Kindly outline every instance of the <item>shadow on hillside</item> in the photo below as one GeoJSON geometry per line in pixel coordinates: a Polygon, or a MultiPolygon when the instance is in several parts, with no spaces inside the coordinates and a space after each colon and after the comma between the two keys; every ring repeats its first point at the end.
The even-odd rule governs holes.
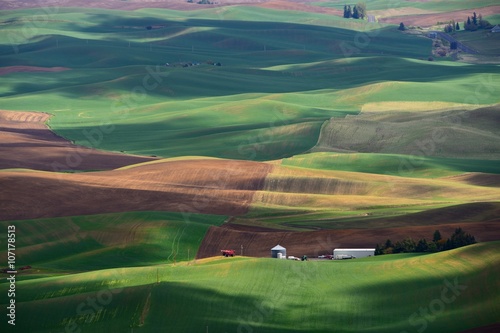
{"type": "MultiPolygon", "coordinates": [[[[346,295],[351,296],[352,308],[346,308],[340,317],[319,315],[310,316],[307,320],[312,322],[322,320],[332,325],[352,327],[352,332],[412,332],[424,327],[431,332],[459,332],[465,329],[489,324],[499,319],[495,309],[496,295],[490,291],[495,288],[494,278],[489,280],[488,276],[497,276],[499,272],[498,264],[482,265],[473,260],[475,251],[471,251],[472,256],[458,259],[447,257],[445,253],[418,257],[419,262],[404,258],[400,265],[394,263],[392,277],[373,271],[369,273],[373,280],[372,284],[366,283],[362,286],[352,286],[346,288],[346,295]]],[[[329,307],[322,305],[317,313],[325,313],[329,307]]],[[[354,264],[353,261],[339,264],[354,264]]],[[[333,283],[343,283],[341,280],[333,283]]]]}
{"type": "MultiPolygon", "coordinates": [[[[90,21],[98,24],[90,27],[68,24],[68,30],[79,30],[103,39],[84,40],[65,36],[50,35],[19,46],[19,54],[12,54],[12,45],[0,45],[1,58],[4,65],[66,66],[75,69],[105,68],[111,77],[94,80],[95,72],[87,73],[80,70],[75,78],[70,75],[58,75],[53,82],[24,82],[14,86],[5,96],[61,88],[60,94],[78,98],[80,93],[66,88],[83,84],[99,83],[116,77],[110,68],[129,66],[151,66],[162,65],[166,62],[179,63],[215,61],[222,63],[222,67],[209,71],[205,68],[202,76],[200,68],[179,69],[187,82],[192,75],[193,86],[188,90],[176,90],[174,81],[172,88],[179,96],[194,97],[231,95],[245,93],[272,93],[306,91],[321,89],[344,89],[375,82],[392,81],[425,82],[447,80],[483,71],[476,66],[453,67],[453,71],[444,68],[438,70],[436,64],[417,63],[396,57],[425,58],[429,51],[429,41],[394,33],[390,28],[384,28],[375,36],[365,35],[370,40],[361,46],[355,43],[361,37],[359,32],[344,29],[302,24],[221,20],[189,19],[183,22],[164,20],[151,17],[122,19],[116,16],[95,14],[90,21]],[[257,69],[286,64],[303,64],[302,68],[278,71],[263,71],[257,69]],[[351,57],[359,58],[355,63],[311,63],[351,57]],[[359,50],[352,54],[344,50],[347,44],[359,50]],[[216,87],[219,79],[224,81],[224,88],[216,87]],[[198,80],[203,89],[196,86],[198,80]],[[152,25],[151,31],[145,28],[152,25]]],[[[143,69],[142,76],[122,89],[129,90],[141,83],[141,78],[148,74],[143,69]]],[[[157,89],[147,93],[161,95],[157,89]]]]}
{"type": "MultiPolygon", "coordinates": [[[[467,328],[490,324],[497,318],[495,286],[500,267],[497,262],[480,261],[484,255],[490,259],[498,245],[478,245],[465,249],[454,250],[454,257],[444,253],[401,259],[387,258],[386,264],[371,265],[369,260],[362,261],[367,270],[364,276],[349,275],[348,265],[361,266],[357,261],[296,263],[297,267],[308,267],[305,272],[300,268],[287,270],[278,276],[270,276],[264,270],[258,281],[248,281],[247,290],[239,279],[243,277],[237,266],[225,267],[227,274],[221,273],[218,280],[208,276],[213,270],[207,266],[160,268],[160,276],[154,267],[145,268],[143,274],[134,270],[121,277],[131,284],[135,281],[140,284],[115,292],[94,321],[87,323],[76,309],[90,297],[103,299],[102,289],[107,283],[100,285],[95,277],[80,287],[74,278],[67,285],[63,278],[46,282],[42,291],[35,280],[23,285],[24,294],[18,303],[18,313],[37,313],[42,320],[19,322],[23,329],[30,332],[61,328],[65,323],[75,321],[84,332],[125,332],[133,328],[134,332],[157,332],[166,328],[173,332],[205,332],[208,326],[209,332],[337,332],[388,332],[415,331],[426,321],[429,332],[457,332],[467,328]],[[341,273],[320,276],[316,270],[320,266],[329,265],[341,273]],[[394,270],[391,275],[380,271],[384,266],[394,270]],[[425,320],[419,315],[421,309],[427,313],[425,320]],[[155,283],[158,275],[163,282],[155,283]],[[322,280],[335,287],[331,289],[322,280]],[[264,280],[268,278],[273,288],[264,280]]],[[[113,271],[104,278],[113,280],[113,271]]],[[[320,274],[331,272],[325,268],[320,274]]]]}

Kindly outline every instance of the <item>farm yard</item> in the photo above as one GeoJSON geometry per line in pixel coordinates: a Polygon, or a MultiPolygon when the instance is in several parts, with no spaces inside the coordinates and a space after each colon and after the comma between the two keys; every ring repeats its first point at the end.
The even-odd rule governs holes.
{"type": "Polygon", "coordinates": [[[2,1],[0,7],[0,231],[2,281],[0,305],[8,313],[0,323],[1,332],[382,332],[495,332],[499,330],[500,206],[500,84],[498,36],[486,29],[454,31],[448,35],[479,53],[449,53],[436,57],[436,47],[449,50],[449,42],[428,38],[428,31],[441,31],[448,20],[465,21],[474,11],[493,24],[500,24],[500,7],[493,1],[365,1],[368,17],[362,19],[342,18],[343,1],[226,0],[215,3],[162,0],[97,1],[59,0],[41,4],[31,1],[2,1]],[[445,238],[463,229],[478,243],[440,252],[404,253],[363,256],[359,250],[405,240],[430,240],[437,229],[445,238]],[[285,260],[271,259],[271,249],[278,249],[285,260]],[[402,20],[409,30],[397,30],[402,20]]]}

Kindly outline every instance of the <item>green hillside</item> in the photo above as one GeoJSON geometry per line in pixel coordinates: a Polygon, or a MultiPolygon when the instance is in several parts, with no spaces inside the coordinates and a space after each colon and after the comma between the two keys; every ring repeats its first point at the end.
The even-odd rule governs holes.
{"type": "MultiPolygon", "coordinates": [[[[497,276],[500,272],[499,242],[471,246],[431,255],[393,255],[349,261],[296,262],[287,260],[236,258],[203,260],[183,264],[117,269],[18,281],[17,286],[22,291],[17,298],[18,313],[32,313],[31,320],[19,320],[16,329],[33,332],[61,331],[73,327],[83,331],[104,332],[114,331],[157,332],[160,327],[179,332],[215,331],[304,332],[328,332],[334,327],[336,332],[391,332],[412,331],[425,326],[429,332],[456,332],[493,323],[498,320],[499,303],[497,276]],[[421,308],[430,313],[428,318],[419,312],[421,308]]],[[[1,293],[5,295],[6,283],[0,284],[1,293]]]]}
{"type": "MultiPolygon", "coordinates": [[[[44,333],[63,332],[277,332],[281,333],[360,332],[427,332],[452,333],[500,322],[500,241],[481,243],[449,251],[430,254],[402,254],[343,261],[311,260],[304,262],[249,257],[194,259],[209,228],[231,222],[216,235],[230,239],[236,233],[251,244],[272,230],[315,232],[294,234],[297,238],[318,233],[352,238],[384,228],[411,233],[418,229],[462,224],[496,239],[500,208],[500,82],[498,37],[482,31],[457,33],[456,38],[482,52],[478,57],[432,57],[432,40],[418,34],[402,33],[394,25],[342,19],[334,9],[342,10],[345,3],[338,0],[304,3],[281,1],[249,5],[209,6],[191,4],[196,10],[143,9],[128,11],[88,8],[56,8],[45,16],[41,8],[0,11],[0,110],[46,112],[53,115],[47,124],[55,133],[77,144],[108,151],[177,159],[175,168],[163,159],[164,169],[131,164],[117,171],[60,174],[46,172],[38,178],[35,170],[0,172],[14,196],[2,195],[0,202],[8,202],[9,220],[50,206],[67,208],[38,216],[66,216],[82,206],[92,212],[124,211],[120,213],[0,222],[0,230],[16,227],[16,328],[1,320],[0,331],[44,333]],[[163,209],[209,209],[218,204],[236,216],[149,211],[163,209]],[[187,164],[203,156],[226,159],[221,165],[187,164]],[[259,5],[314,9],[323,13],[265,8],[259,5]],[[202,202],[204,206],[178,204],[172,200],[202,202]],[[148,203],[148,211],[128,212],[134,203],[139,211],[148,203]],[[235,160],[262,161],[244,166],[235,160]]],[[[473,1],[469,0],[397,1],[365,0],[368,11],[379,17],[425,14],[498,5],[498,0],[473,1]]],[[[0,147],[5,152],[30,157],[29,150],[46,153],[46,145],[32,134],[42,126],[0,118],[1,134],[13,139],[0,147]]],[[[0,307],[7,309],[9,284],[5,272],[0,282],[0,307]]],[[[78,155],[74,146],[52,151],[66,162],[78,155]]],[[[222,244],[233,242],[213,236],[209,244],[218,254],[222,244]]],[[[7,258],[7,237],[0,238],[0,256],[7,258]]]]}
{"type": "Polygon", "coordinates": [[[500,174],[500,166],[497,160],[484,160],[462,159],[443,158],[420,156],[390,154],[358,153],[333,153],[322,152],[294,156],[294,157],[283,159],[280,165],[314,169],[350,171],[368,173],[406,177],[429,178],[433,178],[449,176],[470,172],[478,172],[496,174],[500,174]]]}
{"type": "MultiPolygon", "coordinates": [[[[323,126],[319,140],[313,151],[330,151],[415,155],[425,158],[435,157],[460,159],[464,157],[469,159],[486,160],[500,160],[500,133],[497,126],[498,122],[499,105],[473,110],[463,110],[423,112],[410,112],[404,111],[404,104],[394,110],[380,111],[376,110],[372,111],[367,107],[367,111],[356,117],[348,117],[344,119],[332,119],[323,126]]],[[[486,162],[483,166],[483,172],[494,164],[486,162]]],[[[462,164],[459,160],[447,160],[452,165],[462,164]]]]}
{"type": "MultiPolygon", "coordinates": [[[[0,98],[3,109],[44,111],[55,115],[49,125],[59,134],[77,143],[102,149],[165,157],[197,155],[242,159],[267,160],[291,156],[307,151],[315,145],[324,121],[356,114],[368,103],[410,101],[470,104],[492,104],[500,102],[494,93],[477,100],[464,98],[485,74],[495,72],[494,65],[468,65],[442,61],[432,63],[425,60],[431,53],[431,40],[399,33],[395,28],[359,22],[354,24],[331,15],[237,6],[186,12],[147,9],[129,12],[94,9],[60,9],[49,22],[39,23],[40,29],[27,29],[33,22],[26,20],[35,10],[7,11],[0,29],[0,60],[4,66],[68,67],[66,71],[51,73],[20,72],[3,75],[0,98]],[[24,29],[30,32],[22,35],[15,32],[24,29]],[[187,63],[200,64],[182,68],[187,63]],[[206,62],[223,64],[214,67],[206,62]]],[[[495,83],[500,76],[489,74],[489,80],[495,83]]]]}
{"type": "MultiPolygon", "coordinates": [[[[207,230],[212,225],[221,225],[226,218],[222,216],[182,213],[149,212],[134,212],[128,213],[95,215],[74,217],[16,221],[1,221],[0,226],[6,230],[9,224],[16,227],[16,250],[18,267],[29,265],[37,268],[42,273],[58,271],[89,271],[108,268],[140,266],[169,263],[188,260],[194,257],[207,230]]],[[[0,243],[5,246],[5,240],[0,243]]]]}

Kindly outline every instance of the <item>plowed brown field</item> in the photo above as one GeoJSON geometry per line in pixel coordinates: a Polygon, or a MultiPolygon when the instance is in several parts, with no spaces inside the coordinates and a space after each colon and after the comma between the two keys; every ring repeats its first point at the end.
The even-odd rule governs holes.
{"type": "MultiPolygon", "coordinates": [[[[268,0],[219,0],[216,4],[208,5],[200,5],[195,1],[189,4],[187,1],[171,0],[127,0],[129,1],[117,0],[48,0],[41,2],[29,0],[5,0],[0,2],[0,10],[18,9],[25,8],[42,8],[43,11],[49,13],[56,12],[61,7],[97,8],[125,10],[136,10],[142,8],[165,8],[177,10],[195,10],[232,5],[257,5],[269,2],[268,0]]],[[[280,1],[283,3],[294,3],[294,1],[280,1]]],[[[299,2],[308,2],[306,0],[299,2]]],[[[314,8],[319,7],[307,6],[314,8]]]]}
{"type": "Polygon", "coordinates": [[[146,1],[136,0],[130,0],[126,1],[120,0],[56,0],[40,2],[28,0],[7,0],[0,2],[0,10],[18,9],[25,8],[42,8],[43,11],[49,13],[57,11],[59,7],[99,8],[125,10],[136,10],[142,8],[165,8],[177,10],[196,10],[217,7],[236,5],[256,6],[275,9],[310,12],[327,13],[335,15],[341,15],[341,10],[310,5],[308,4],[315,0],[290,0],[286,1],[282,0],[225,0],[215,1],[215,4],[207,5],[200,5],[195,1],[189,4],[187,1],[171,0],[150,0],[146,1]]]}
{"type": "Polygon", "coordinates": [[[386,23],[398,24],[402,21],[407,26],[414,26],[427,27],[435,25],[439,22],[449,22],[453,20],[459,22],[461,26],[468,16],[472,16],[473,11],[480,14],[484,17],[500,13],[500,6],[491,6],[487,7],[464,10],[426,14],[407,15],[383,17],[379,18],[379,22],[386,23]]]}
{"type": "Polygon", "coordinates": [[[0,220],[9,220],[26,219],[133,211],[168,211],[201,213],[227,215],[240,215],[245,213],[251,203],[254,192],[263,188],[265,176],[273,169],[271,165],[255,162],[208,159],[161,161],[119,170],[75,174],[33,171],[0,171],[0,183],[2,187],[0,194],[0,220]]]}
{"type": "Polygon", "coordinates": [[[11,73],[22,72],[57,72],[69,70],[71,68],[61,67],[47,67],[25,66],[9,66],[7,67],[1,67],[0,70],[0,75],[3,75],[11,73]]]}
{"type": "Polygon", "coordinates": [[[106,170],[113,169],[128,165],[154,160],[154,158],[128,155],[106,152],[75,145],[65,139],[55,134],[44,124],[51,116],[44,113],[8,111],[0,110],[0,169],[13,168],[24,168],[49,171],[68,170],[106,170]]]}
{"type": "Polygon", "coordinates": [[[439,230],[444,238],[449,237],[457,227],[461,227],[467,232],[475,236],[477,241],[494,241],[500,239],[499,221],[495,222],[483,222],[463,224],[454,223],[435,225],[403,227],[397,228],[328,230],[304,232],[267,232],[257,228],[252,232],[249,227],[245,227],[246,231],[235,230],[240,226],[234,225],[226,225],[222,227],[211,227],[207,233],[198,251],[197,258],[205,258],[220,255],[220,249],[235,249],[239,255],[243,245],[243,255],[255,257],[270,257],[271,248],[279,244],[287,249],[287,255],[301,256],[305,255],[313,257],[323,254],[332,254],[333,248],[374,248],[377,243],[383,243],[390,238],[393,242],[410,237],[415,240],[422,238],[431,239],[435,230],[439,230]]]}

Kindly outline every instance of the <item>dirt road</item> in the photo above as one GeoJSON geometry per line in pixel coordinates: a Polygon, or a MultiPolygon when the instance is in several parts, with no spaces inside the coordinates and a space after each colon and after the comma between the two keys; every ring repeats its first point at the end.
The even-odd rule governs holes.
{"type": "Polygon", "coordinates": [[[438,37],[446,40],[451,43],[454,42],[458,43],[457,44],[457,48],[463,52],[471,54],[475,54],[479,53],[475,50],[465,45],[454,38],[450,35],[446,33],[438,31],[431,31],[435,33],[436,33],[438,37]]]}

